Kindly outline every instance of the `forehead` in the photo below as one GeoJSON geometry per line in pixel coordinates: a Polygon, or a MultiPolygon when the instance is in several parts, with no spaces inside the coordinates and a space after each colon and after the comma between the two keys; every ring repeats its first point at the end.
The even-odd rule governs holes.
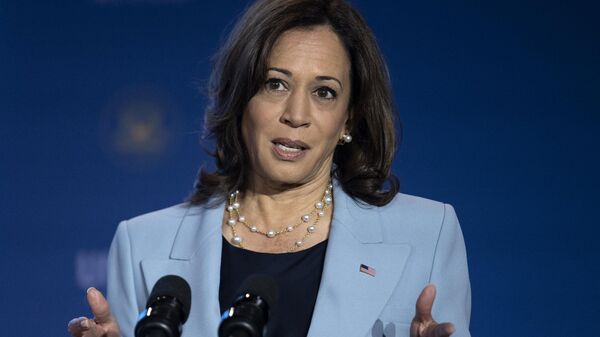
{"type": "Polygon", "coordinates": [[[270,67],[280,67],[288,69],[293,73],[318,73],[318,75],[328,75],[340,77],[348,81],[350,68],[350,63],[346,49],[338,35],[327,25],[304,28],[298,28],[289,30],[283,33],[277,40],[270,53],[268,62],[270,67]]]}

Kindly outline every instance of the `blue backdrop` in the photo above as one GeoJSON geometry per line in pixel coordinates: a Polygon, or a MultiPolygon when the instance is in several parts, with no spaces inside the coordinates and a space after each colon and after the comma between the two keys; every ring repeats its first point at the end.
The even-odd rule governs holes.
{"type": "MultiPolygon", "coordinates": [[[[598,6],[591,1],[403,1],[354,1],[375,32],[389,64],[396,101],[405,132],[394,168],[404,192],[449,202],[458,210],[468,249],[473,294],[472,335],[477,336],[591,336],[597,334],[599,262],[597,206],[599,182],[598,137],[600,117],[600,55],[598,6]]],[[[88,312],[83,291],[91,284],[104,289],[105,253],[119,220],[181,202],[191,190],[198,167],[208,160],[198,139],[205,99],[202,93],[209,72],[211,57],[247,1],[222,1],[217,4],[187,0],[123,0],[0,1],[0,278],[2,335],[24,337],[65,336],[68,319],[88,312]]]]}

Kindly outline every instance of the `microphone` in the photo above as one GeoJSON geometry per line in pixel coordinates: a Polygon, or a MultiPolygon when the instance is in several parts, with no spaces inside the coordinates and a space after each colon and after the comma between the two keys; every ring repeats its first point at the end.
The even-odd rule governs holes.
{"type": "Polygon", "coordinates": [[[139,320],[135,328],[135,337],[180,337],[182,328],[188,317],[191,305],[191,289],[187,282],[181,277],[174,275],[167,275],[159,279],[154,286],[147,301],[146,308],[139,316],[139,320]]]}
{"type": "Polygon", "coordinates": [[[252,275],[245,280],[240,288],[238,299],[233,304],[231,308],[223,313],[222,320],[218,330],[218,337],[263,337],[266,332],[266,325],[269,318],[269,313],[273,308],[277,300],[278,287],[275,281],[272,277],[265,275],[252,275]]]}

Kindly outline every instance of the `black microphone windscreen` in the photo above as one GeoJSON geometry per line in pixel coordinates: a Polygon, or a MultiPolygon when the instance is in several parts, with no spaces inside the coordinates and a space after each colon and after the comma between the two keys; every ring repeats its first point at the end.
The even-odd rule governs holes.
{"type": "Polygon", "coordinates": [[[259,296],[265,300],[271,308],[275,305],[278,295],[278,287],[276,281],[270,276],[262,274],[256,274],[250,276],[246,278],[239,290],[237,294],[243,295],[243,293],[249,293],[254,295],[259,296]]]}
{"type": "Polygon", "coordinates": [[[159,279],[154,286],[147,302],[147,306],[150,306],[155,301],[157,297],[166,296],[174,297],[183,305],[184,317],[183,321],[187,320],[191,305],[191,290],[189,284],[184,279],[179,276],[173,275],[166,275],[159,279]]]}

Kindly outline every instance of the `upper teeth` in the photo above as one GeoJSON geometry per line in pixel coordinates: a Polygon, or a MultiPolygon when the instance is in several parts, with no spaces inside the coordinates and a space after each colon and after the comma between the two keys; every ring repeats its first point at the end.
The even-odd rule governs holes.
{"type": "Polygon", "coordinates": [[[277,144],[277,147],[284,151],[293,152],[298,152],[302,150],[303,149],[297,148],[289,147],[285,145],[281,144],[277,144]]]}

